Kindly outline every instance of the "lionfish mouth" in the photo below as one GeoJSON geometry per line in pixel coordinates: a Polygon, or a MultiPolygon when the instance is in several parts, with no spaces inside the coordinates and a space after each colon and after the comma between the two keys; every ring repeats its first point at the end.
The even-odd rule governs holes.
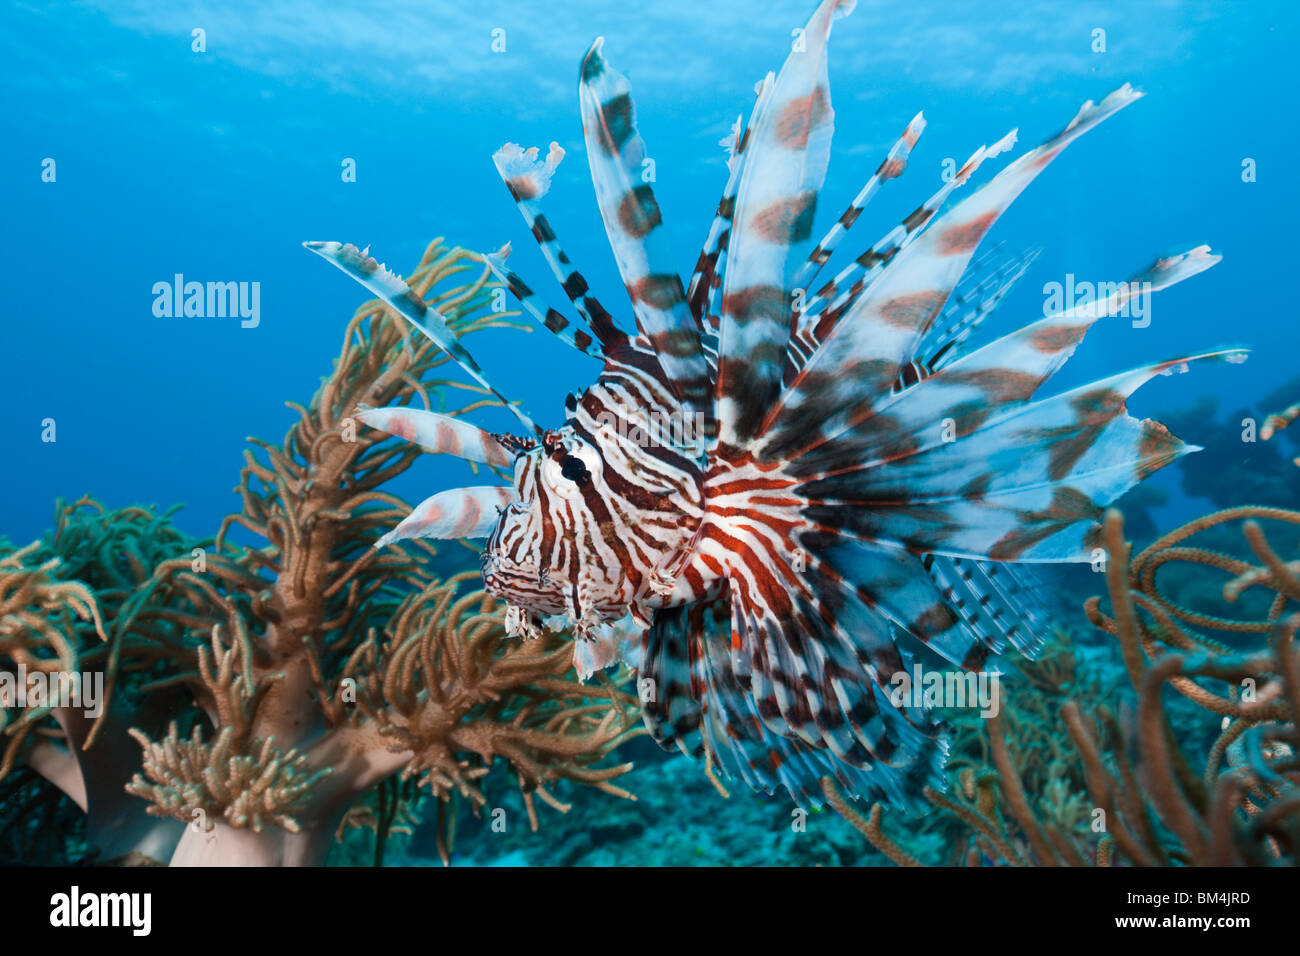
{"type": "Polygon", "coordinates": [[[544,580],[544,574],[535,563],[521,563],[495,552],[485,550],[482,554],[480,560],[481,571],[486,581],[530,580],[536,585],[544,580]]]}
{"type": "Polygon", "coordinates": [[[562,587],[559,582],[552,582],[547,570],[535,562],[519,562],[495,552],[484,551],[480,557],[481,571],[487,592],[508,602],[530,608],[545,616],[564,613],[567,609],[562,587]]]}

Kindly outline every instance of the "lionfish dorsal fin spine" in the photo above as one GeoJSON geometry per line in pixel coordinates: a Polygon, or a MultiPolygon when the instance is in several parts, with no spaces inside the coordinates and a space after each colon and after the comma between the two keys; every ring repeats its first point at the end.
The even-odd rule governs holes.
{"type": "Polygon", "coordinates": [[[872,284],[901,252],[923,236],[937,214],[954,190],[963,186],[983,163],[1010,148],[1015,141],[1017,131],[1013,130],[991,146],[982,146],[927,199],[902,221],[803,303],[804,309],[800,321],[803,326],[814,325],[819,341],[828,338],[835,326],[852,306],[866,295],[872,284]]]}
{"type": "Polygon", "coordinates": [[[750,129],[748,151],[737,192],[723,284],[716,389],[721,443],[741,447],[758,432],[763,416],[779,396],[782,359],[789,341],[793,301],[791,247],[808,238],[829,159],[833,119],[827,72],[826,42],[841,2],[825,0],[817,8],[792,49],[750,129]]]}
{"type": "Polygon", "coordinates": [[[622,280],[629,293],[640,332],[652,347],[659,365],[685,416],[699,421],[706,440],[716,433],[711,375],[700,340],[700,330],[687,306],[686,295],[663,231],[662,216],[643,164],[651,161],[636,126],[628,81],[602,58],[602,41],[598,39],[589,50],[581,69],[579,89],[583,129],[598,204],[622,280]]]}
{"type": "Polygon", "coordinates": [[[493,155],[494,163],[551,270],[580,316],[583,324],[577,329],[570,328],[571,322],[555,309],[542,305],[540,298],[504,265],[504,256],[489,263],[529,312],[545,326],[569,344],[594,357],[602,357],[604,349],[614,349],[625,344],[626,336],[592,292],[586,280],[562,247],[552,225],[541,209],[541,200],[549,190],[552,178],[564,155],[564,150],[552,141],[545,160],[539,160],[537,147],[524,149],[513,143],[507,143],[493,155]]]}
{"type": "MultiPolygon", "coordinates": [[[[1127,85],[1106,98],[1101,107],[1085,107],[1067,130],[1012,162],[983,187],[939,217],[920,236],[900,250],[868,290],[856,298],[833,327],[826,331],[819,323],[820,343],[765,418],[764,430],[805,429],[814,414],[818,422],[852,404],[862,388],[882,393],[889,389],[901,366],[913,357],[917,346],[946,302],[985,234],[1010,204],[1047,165],[1074,140],[1138,97],[1127,85]],[[810,375],[813,382],[833,382],[829,396],[819,385],[815,400],[803,388],[810,375]],[[844,371],[850,366],[868,370],[865,382],[854,376],[851,388],[840,384],[849,380],[844,371]]],[[[992,147],[978,151],[966,167],[1010,146],[1006,137],[992,147]]]]}
{"type": "Polygon", "coordinates": [[[539,429],[521,408],[508,400],[494,388],[476,361],[458,340],[440,313],[422,300],[403,280],[354,246],[331,241],[310,241],[302,244],[331,263],[378,296],[413,328],[450,355],[478,384],[487,389],[532,432],[541,433],[539,429]]]}
{"type": "Polygon", "coordinates": [[[830,230],[816,246],[793,280],[793,287],[807,291],[817,276],[883,183],[901,176],[906,167],[911,151],[925,128],[926,122],[922,113],[918,113],[910,122],[904,132],[891,148],[886,157],[835,223],[830,230]]]}
{"type": "Polygon", "coordinates": [[[1135,294],[1158,291],[1201,272],[1220,261],[1207,247],[1199,246],[1181,254],[1165,258],[1127,282],[1113,283],[1114,291],[1105,300],[1091,302],[1051,315],[1003,336],[938,368],[933,374],[925,373],[925,391],[918,395],[900,392],[866,405],[822,416],[816,432],[783,431],[764,446],[764,454],[799,458],[803,469],[842,457],[852,457],[858,466],[890,460],[879,445],[864,445],[873,430],[871,419],[890,421],[894,436],[905,435],[905,451],[912,455],[931,447],[941,434],[936,428],[922,440],[926,427],[950,420],[953,436],[960,436],[1025,402],[1068,360],[1093,324],[1108,315],[1113,315],[1135,294]]]}
{"type": "Polygon", "coordinates": [[[515,297],[524,309],[536,322],[575,349],[594,358],[604,358],[605,354],[599,341],[589,327],[571,320],[555,309],[547,305],[509,266],[506,261],[510,250],[508,243],[499,253],[484,255],[484,261],[496,277],[515,297]]]}
{"type": "Polygon", "coordinates": [[[687,295],[691,310],[703,332],[717,334],[719,317],[712,311],[712,304],[723,272],[735,205],[735,198],[741,179],[751,129],[775,83],[775,75],[769,72],[757,86],[755,103],[749,121],[742,127],[737,127],[728,162],[729,174],[690,282],[687,295]]]}

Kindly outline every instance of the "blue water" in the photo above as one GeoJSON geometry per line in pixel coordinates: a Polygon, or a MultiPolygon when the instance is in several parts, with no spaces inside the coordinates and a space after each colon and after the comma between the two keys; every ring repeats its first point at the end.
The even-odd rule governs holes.
{"type": "MultiPolygon", "coordinates": [[[[576,98],[576,67],[594,36],[605,34],[607,58],[630,76],[657,175],[656,188],[683,270],[692,266],[726,175],[718,140],[751,104],[753,83],[780,64],[811,0],[746,3],[172,3],[7,3],[0,11],[0,109],[5,129],[0,175],[7,243],[0,286],[4,306],[1,533],[26,542],[49,525],[54,497],[92,493],[110,505],[187,502],[182,526],[206,535],[239,503],[232,493],[247,435],[277,440],[292,419],[284,400],[307,401],[338,350],[345,322],[365,293],[299,246],[304,239],[333,239],[365,245],[397,271],[409,270],[434,235],[478,250],[514,243],[513,265],[557,305],[563,302],[489,158],[507,140],[545,147],[554,138],[569,151],[547,202],[549,218],[605,302],[628,312],[598,218],[583,154],[576,98]],[[180,273],[192,280],[260,282],[262,312],[256,329],[231,319],[155,318],[151,287],[180,273]],[[191,51],[193,29],[206,30],[206,53],[191,51]],[[356,160],[357,182],[342,182],[343,159],[356,160]],[[46,418],[56,420],[57,442],[40,440],[46,418]],[[493,30],[505,30],[505,52],[492,52],[493,30]],[[42,182],[44,159],[55,160],[55,182],[42,182]]],[[[1297,5],[1289,2],[864,2],[833,34],[830,70],[838,131],[818,225],[831,223],[918,109],[930,122],[904,178],[886,188],[854,230],[854,255],[939,187],[941,166],[1019,126],[1021,151],[1058,130],[1084,102],[1129,81],[1150,94],[1071,148],[1013,207],[993,235],[1045,251],[993,324],[1001,332],[1042,315],[1043,285],[1072,272],[1082,280],[1123,280],[1159,255],[1207,241],[1226,258],[1216,269],[1156,297],[1151,327],[1102,322],[1065,371],[1064,384],[1177,354],[1242,343],[1258,348],[1248,365],[1214,367],[1155,383],[1132,403],[1139,415],[1217,392],[1233,407],[1248,405],[1295,375],[1294,240],[1297,5]],[[1257,182],[1242,182],[1244,159],[1256,161],[1257,182]],[[1092,52],[1096,29],[1105,30],[1105,52],[1092,52]]],[[[545,424],[559,423],[563,394],[591,382],[597,367],[544,333],[497,332],[469,343],[494,380],[545,424]]],[[[428,461],[406,474],[395,490],[415,500],[465,476],[463,463],[428,461]]],[[[483,415],[479,423],[508,428],[509,419],[483,415]]],[[[1177,489],[1176,465],[1157,479],[1177,489]]]]}

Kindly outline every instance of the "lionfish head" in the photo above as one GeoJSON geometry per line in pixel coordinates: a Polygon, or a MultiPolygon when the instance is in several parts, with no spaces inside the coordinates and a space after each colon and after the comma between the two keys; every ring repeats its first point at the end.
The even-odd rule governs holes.
{"type": "Polygon", "coordinates": [[[608,518],[604,503],[611,499],[601,449],[568,426],[543,433],[539,440],[522,442],[514,463],[513,500],[501,508],[480,559],[486,590],[511,605],[521,630],[527,634],[545,618],[558,615],[573,623],[589,626],[623,616],[628,598],[625,575],[610,572],[600,553],[600,523],[608,518]]]}

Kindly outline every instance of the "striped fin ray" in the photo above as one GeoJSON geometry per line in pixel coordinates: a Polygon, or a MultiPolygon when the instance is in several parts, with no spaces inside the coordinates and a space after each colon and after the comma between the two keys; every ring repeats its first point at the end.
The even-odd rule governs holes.
{"type": "Polygon", "coordinates": [[[608,65],[601,56],[603,37],[593,44],[581,65],[580,103],[588,156],[600,211],[622,278],[631,298],[639,330],[652,343],[659,365],[686,413],[700,420],[705,439],[711,439],[716,432],[711,377],[701,344],[699,329],[687,306],[685,292],[662,231],[662,216],[650,185],[640,180],[647,149],[636,129],[633,104],[627,79],[608,65]]]}
{"type": "Polygon", "coordinates": [[[961,617],[967,628],[979,635],[990,654],[1002,654],[1012,647],[1027,658],[1034,659],[1047,643],[1047,623],[1030,589],[1023,581],[1024,573],[1011,564],[969,560],[938,555],[927,555],[922,559],[927,571],[947,602],[961,617]]]}
{"type": "Polygon", "coordinates": [[[410,515],[378,540],[373,547],[379,548],[400,540],[411,538],[425,538],[446,539],[487,537],[497,523],[500,511],[516,500],[513,490],[506,486],[474,486],[443,491],[426,499],[414,508],[410,515]]]}
{"type": "Polygon", "coordinates": [[[452,416],[408,407],[385,407],[381,408],[364,408],[352,416],[368,426],[415,443],[428,452],[438,454],[448,454],[470,461],[501,468],[509,467],[514,458],[491,434],[452,416]]]}
{"type": "MultiPolygon", "coordinates": [[[[706,643],[708,682],[702,704],[702,729],[713,761],[725,778],[742,780],[749,788],[772,794],[783,788],[799,806],[819,808],[824,804],[818,781],[828,776],[836,780],[849,794],[873,800],[885,800],[905,813],[921,814],[930,806],[919,796],[926,785],[943,790],[942,770],[948,753],[948,740],[936,729],[934,737],[921,741],[895,765],[881,761],[860,768],[836,759],[829,750],[801,747],[796,739],[773,732],[759,715],[753,700],[735,678],[724,639],[713,635],[706,643]]],[[[891,707],[886,693],[874,686],[867,690],[877,708],[891,707]]]]}
{"type": "Polygon", "coordinates": [[[821,269],[829,260],[848,231],[856,222],[865,207],[884,182],[902,176],[911,152],[927,124],[922,113],[918,113],[911,121],[903,134],[893,146],[885,159],[863,187],[829,232],[818,244],[792,281],[795,288],[806,288],[815,280],[821,269]]]}
{"type": "Polygon", "coordinates": [[[992,145],[982,145],[936,192],[813,295],[804,300],[799,326],[816,328],[815,338],[825,340],[847,310],[857,301],[897,255],[923,235],[951,193],[965,184],[984,162],[997,156],[1014,146],[1018,131],[1014,129],[992,145]]]}
{"type": "Polygon", "coordinates": [[[521,408],[510,402],[491,385],[482,369],[455,336],[440,313],[417,296],[403,280],[356,246],[329,241],[313,241],[302,244],[346,273],[384,301],[414,328],[445,351],[479,384],[490,391],[530,432],[541,433],[539,429],[521,408]]]}
{"type": "Polygon", "coordinates": [[[889,638],[889,623],[863,601],[827,566],[815,564],[802,572],[791,603],[796,613],[783,618],[764,606],[762,597],[732,583],[732,647],[716,637],[707,648],[709,690],[705,697],[705,735],[721,767],[770,792],[779,784],[797,798],[813,800],[819,778],[830,773],[857,794],[882,796],[903,807],[913,806],[923,786],[938,784],[947,748],[940,726],[918,708],[895,709],[888,696],[889,677],[906,666],[889,638]]]}
{"type": "Polygon", "coordinates": [[[740,183],[750,131],[755,119],[771,91],[775,81],[775,74],[769,73],[756,87],[756,101],[749,122],[742,127],[739,117],[731,134],[723,143],[729,143],[728,178],[688,287],[687,298],[692,312],[704,333],[717,334],[719,318],[713,311],[712,306],[716,291],[720,285],[735,207],[735,199],[740,183]]]}
{"type": "Polygon", "coordinates": [[[923,233],[949,194],[964,183],[983,162],[1008,148],[1015,142],[1015,130],[992,146],[981,146],[944,186],[822,288],[803,303],[803,310],[797,315],[783,367],[782,378],[783,388],[790,388],[819,347],[832,333],[847,309],[861,298],[894,258],[923,233]]]}
{"type": "Polygon", "coordinates": [[[557,310],[546,305],[540,297],[508,266],[506,261],[511,251],[509,243],[498,252],[484,256],[484,260],[498,280],[506,286],[532,318],[563,341],[578,351],[595,358],[604,358],[605,354],[600,343],[588,327],[574,323],[557,310]]]}
{"type": "Polygon", "coordinates": [[[863,690],[873,685],[888,687],[889,676],[902,666],[886,621],[863,604],[834,568],[824,565],[814,547],[805,554],[806,563],[797,569],[791,561],[792,547],[765,521],[734,520],[726,544],[732,614],[731,669],[757,702],[757,710],[770,730],[780,735],[797,737],[811,746],[826,746],[839,757],[858,766],[877,760],[890,760],[916,730],[895,725],[918,716],[879,712],[872,694],[863,690]]]}
{"type": "MultiPolygon", "coordinates": [[[[863,602],[885,616],[894,626],[910,635],[919,643],[939,649],[951,645],[942,643],[953,630],[962,630],[962,621],[944,602],[938,589],[925,573],[920,558],[901,549],[869,547],[854,540],[825,542],[819,549],[819,556],[832,566],[863,602]]],[[[953,663],[977,667],[983,660],[968,660],[967,654],[958,654],[953,663]]],[[[977,646],[979,641],[968,637],[969,645],[977,646]]]]}
{"type": "MultiPolygon", "coordinates": [[[[1004,242],[981,254],[968,268],[929,332],[918,346],[914,360],[916,372],[909,385],[950,363],[960,354],[960,347],[996,309],[1040,253],[1040,249],[1027,250],[1015,256],[1007,256],[1003,250],[1004,242]]],[[[815,317],[801,323],[791,340],[783,383],[788,386],[819,344],[816,329],[817,321],[815,317]]]]}
{"type": "MultiPolygon", "coordinates": [[[[981,672],[1007,651],[1035,654],[1045,638],[1032,584],[1012,574],[1007,563],[1086,561],[1098,554],[1101,509],[1136,483],[1195,448],[1128,412],[1129,395],[1156,375],[1185,371],[1191,361],[1240,361],[1243,350],[1224,350],[1146,366],[1045,397],[1039,393],[1098,319],[1217,262],[1206,246],[1164,259],[1096,302],[1063,310],[977,348],[972,343],[1036,254],[977,253],[994,223],[1037,175],[1074,140],[1141,96],[1127,85],[1082,108],[1066,129],[955,199],[983,163],[1011,148],[1017,132],[979,149],[906,218],[832,278],[822,271],[845,247],[867,203],[904,170],[926,120],[919,113],[819,243],[812,231],[835,119],[828,90],[827,45],[834,20],[852,11],[855,0],[821,0],[778,75],[768,74],[728,137],[728,174],[688,285],[672,260],[626,78],[606,64],[599,38],[583,60],[578,86],[584,137],[601,217],[636,318],[619,328],[573,265],[542,209],[564,151],[502,146],[493,160],[573,308],[553,309],[507,266],[508,247],[485,261],[537,322],[604,365],[596,381],[567,395],[563,426],[525,438],[494,434],[418,408],[364,409],[357,419],[434,451],[513,470],[512,486],[460,488],[432,496],[383,538],[487,536],[480,565],[486,591],[506,602],[508,632],[528,634],[544,624],[574,633],[573,663],[583,675],[621,660],[639,675],[645,723],[659,744],[706,757],[720,773],[819,807],[822,779],[835,779],[852,795],[923,811],[925,787],[942,788],[949,739],[927,695],[908,695],[896,679],[924,661],[989,704],[981,672]]],[[[362,283],[490,388],[445,321],[402,281],[352,246],[311,242],[313,249],[362,283]]]]}
{"type": "Polygon", "coordinates": [[[986,418],[949,443],[940,438],[897,448],[884,469],[879,459],[806,481],[798,490],[809,499],[804,516],[825,531],[916,551],[998,561],[1051,562],[1090,560],[1102,508],[1142,479],[1198,447],[1185,445],[1158,423],[1129,417],[1124,403],[1129,395],[1156,375],[1185,371],[1191,361],[1242,361],[1245,351],[1233,348],[1139,368],[986,418]]]}
{"type": "Polygon", "coordinates": [[[642,636],[641,659],[637,677],[652,681],[650,695],[642,694],[644,720],[655,741],[665,749],[675,747],[690,756],[699,756],[703,751],[703,742],[699,731],[700,715],[700,669],[702,665],[703,643],[709,606],[702,602],[656,610],[652,625],[642,636]]]}
{"type": "Polygon", "coordinates": [[[1158,259],[1147,269],[1124,282],[1110,284],[1110,295],[1045,317],[964,356],[948,352],[943,355],[949,361],[940,363],[932,388],[950,384],[958,387],[985,386],[989,403],[1005,406],[1025,401],[1068,360],[1093,324],[1102,319],[1118,314],[1133,298],[1166,289],[1216,265],[1222,259],[1204,244],[1175,255],[1158,259]]]}
{"type": "Polygon", "coordinates": [[[1049,316],[994,341],[958,359],[925,379],[921,386],[859,409],[847,409],[823,419],[815,436],[785,435],[792,441],[764,449],[766,453],[782,453],[796,459],[794,469],[799,474],[831,469],[843,461],[867,462],[890,459],[894,454],[913,453],[925,436],[935,440],[940,423],[950,419],[953,435],[961,437],[992,415],[1028,401],[1038,388],[1069,359],[1093,323],[1116,312],[1136,293],[1159,291],[1210,268],[1222,258],[1199,246],[1178,255],[1163,258],[1127,282],[1116,284],[1111,296],[1049,316]]]}
{"type": "MultiPolygon", "coordinates": [[[[552,309],[545,309],[544,325],[587,354],[601,354],[588,339],[593,338],[606,347],[616,347],[625,343],[626,334],[618,328],[613,318],[592,293],[587,282],[561,246],[553,229],[540,207],[540,200],[549,190],[553,174],[566,153],[557,143],[552,142],[545,160],[539,160],[537,147],[524,149],[513,143],[507,143],[493,155],[494,164],[508,188],[551,270],[586,324],[586,330],[566,334],[555,326],[569,321],[552,309]]],[[[522,303],[525,297],[516,292],[522,303]]],[[[508,255],[508,245],[502,256],[508,255]]]]}
{"type": "Polygon", "coordinates": [[[792,307],[790,247],[809,238],[818,196],[828,166],[833,119],[827,75],[826,47],[833,20],[853,10],[853,0],[823,0],[804,29],[802,47],[793,48],[751,127],[751,139],[737,192],[733,225],[728,245],[719,330],[717,392],[720,441],[740,447],[757,433],[766,410],[774,404],[780,392],[782,363],[790,335],[792,307]]]}
{"type": "Polygon", "coordinates": [[[998,566],[932,555],[919,556],[898,548],[873,547],[856,541],[841,541],[822,548],[823,557],[841,573],[864,602],[884,614],[900,631],[950,662],[968,670],[980,670],[993,654],[1003,653],[1009,644],[1033,652],[1041,645],[1041,622],[1027,607],[1025,600],[1012,597],[1023,590],[998,566]]]}
{"type": "Polygon", "coordinates": [[[831,331],[819,330],[822,343],[794,379],[767,420],[772,429],[804,432],[847,406],[859,403],[861,395],[881,392],[890,386],[901,365],[913,357],[917,346],[960,279],[978,244],[998,217],[1023,190],[1070,143],[1140,96],[1126,84],[1097,104],[1087,101],[1066,130],[1012,162],[986,185],[937,219],[934,225],[895,257],[866,294],[858,298],[831,331]]]}
{"type": "Polygon", "coordinates": [[[1003,251],[1006,243],[998,243],[971,264],[930,331],[918,347],[917,354],[928,372],[935,372],[952,363],[961,355],[961,347],[993,312],[1041,253],[1040,247],[1009,256],[1003,251]]]}

